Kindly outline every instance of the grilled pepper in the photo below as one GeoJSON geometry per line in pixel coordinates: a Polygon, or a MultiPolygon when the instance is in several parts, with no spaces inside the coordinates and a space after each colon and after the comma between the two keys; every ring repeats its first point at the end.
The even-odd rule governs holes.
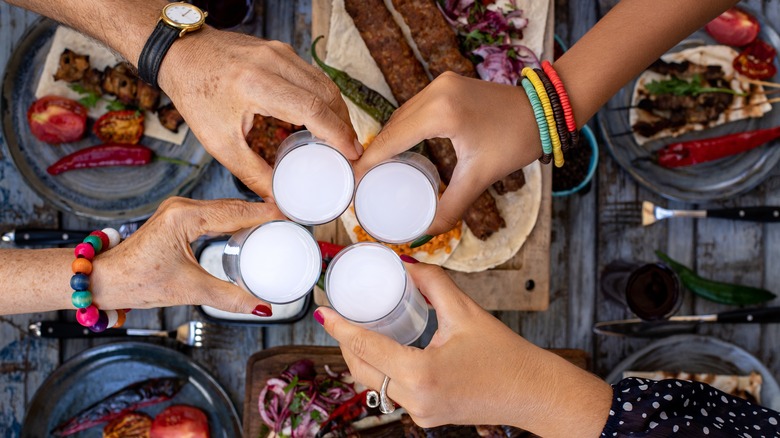
{"type": "Polygon", "coordinates": [[[102,115],[96,122],[93,127],[93,132],[103,143],[137,144],[143,135],[144,131],[144,116],[143,112],[136,110],[120,110],[118,111],[110,111],[102,115]]]}
{"type": "Polygon", "coordinates": [[[49,174],[55,175],[72,170],[90,168],[121,166],[141,166],[146,165],[156,160],[169,162],[175,164],[192,166],[192,164],[183,160],[157,155],[148,147],[141,145],[109,144],[104,144],[79,150],[62,158],[46,169],[49,174]]]}
{"type": "Polygon", "coordinates": [[[655,152],[654,159],[661,167],[672,168],[683,167],[711,161],[723,158],[747,151],[780,137],[780,127],[768,128],[770,129],[757,130],[733,134],[712,138],[672,143],[655,152]]]}
{"type": "Polygon", "coordinates": [[[169,377],[144,380],[130,385],[112,394],[83,410],[68,420],[62,423],[52,430],[51,435],[58,437],[64,437],[100,424],[111,421],[128,412],[144,407],[167,401],[174,397],[187,382],[187,379],[169,377]]]}
{"type": "Polygon", "coordinates": [[[656,255],[679,275],[680,279],[684,286],[700,297],[723,304],[740,305],[750,305],[760,303],[774,299],[776,295],[768,290],[759,288],[716,281],[703,278],[698,275],[691,269],[672,259],[667,255],[660,251],[656,251],[656,255]]]}

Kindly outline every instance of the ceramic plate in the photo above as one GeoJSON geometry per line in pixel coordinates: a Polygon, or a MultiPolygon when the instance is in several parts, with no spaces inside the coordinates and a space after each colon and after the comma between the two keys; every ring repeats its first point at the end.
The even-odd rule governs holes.
{"type": "MultiPolygon", "coordinates": [[[[171,401],[139,409],[153,417],[167,407],[174,404],[186,404],[200,408],[208,416],[211,438],[231,438],[240,437],[242,428],[238,415],[229,397],[213,377],[188,357],[169,348],[138,342],[107,344],[87,350],[74,357],[55,370],[42,384],[28,407],[20,438],[47,438],[51,430],[80,411],[116,391],[132,383],[156,377],[184,377],[188,382],[171,401]]],[[[71,435],[75,438],[101,438],[104,424],[71,435]]]]}
{"type": "MultiPolygon", "coordinates": [[[[636,158],[649,156],[649,152],[657,150],[669,143],[702,138],[710,138],[740,132],[768,128],[780,125],[780,105],[774,103],[772,111],[757,119],[747,119],[724,124],[717,127],[683,135],[678,137],[655,140],[641,146],[634,141],[629,120],[629,110],[621,109],[630,106],[635,80],[618,92],[600,112],[598,117],[607,148],[620,165],[642,185],[654,192],[669,199],[691,202],[701,202],[725,199],[744,193],[761,183],[771,172],[780,161],[780,148],[774,147],[780,140],[776,140],[753,150],[732,157],[693,166],[675,169],[666,169],[648,161],[634,162],[636,158]]],[[[699,30],[669,52],[675,52],[700,45],[717,44],[704,30],[699,30]]],[[[780,49],[780,36],[759,16],[761,23],[759,38],[780,49]]],[[[779,74],[770,81],[778,82],[779,74]]],[[[779,66],[777,57],[774,63],[779,66]]]]}
{"type": "Polygon", "coordinates": [[[659,340],[634,353],[618,364],[614,370],[607,376],[606,381],[611,384],[619,382],[624,371],[661,371],[699,373],[711,373],[733,375],[746,375],[755,370],[762,375],[761,401],[764,406],[776,410],[780,409],[780,387],[771,372],[756,358],[744,350],[734,345],[709,336],[693,335],[678,335],[659,340]]]}
{"type": "Polygon", "coordinates": [[[62,210],[96,220],[111,221],[129,221],[149,217],[163,200],[174,195],[184,195],[191,190],[212,159],[190,131],[182,144],[177,145],[145,136],[141,142],[159,154],[184,160],[194,165],[189,167],[157,161],[142,167],[119,167],[73,171],[54,176],[48,174],[45,169],[62,157],[76,150],[99,144],[100,140],[91,134],[78,142],[55,146],[44,143],[32,136],[26,118],[27,109],[35,100],[34,93],[58,24],[48,19],[42,19],[32,24],[18,43],[7,65],[3,85],[1,107],[4,132],[8,153],[26,182],[43,198],[62,210]]]}

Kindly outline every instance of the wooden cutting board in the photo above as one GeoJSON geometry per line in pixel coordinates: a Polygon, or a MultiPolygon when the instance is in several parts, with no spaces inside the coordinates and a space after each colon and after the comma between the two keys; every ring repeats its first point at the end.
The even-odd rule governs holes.
{"type": "MultiPolygon", "coordinates": [[[[500,266],[483,272],[475,273],[449,272],[454,281],[481,306],[489,310],[512,310],[543,311],[549,307],[550,277],[551,186],[552,171],[550,166],[542,166],[542,200],[535,227],[519,251],[509,260],[500,266]],[[530,289],[525,288],[528,283],[534,286],[530,289]]],[[[312,37],[328,36],[331,11],[331,0],[312,0],[312,37]]],[[[348,246],[351,242],[340,220],[338,220],[315,228],[315,237],[319,240],[348,246]]],[[[544,57],[549,58],[553,52],[554,22],[554,2],[551,2],[547,18],[544,57]]],[[[314,297],[317,305],[328,305],[324,292],[315,287],[314,297]]],[[[319,50],[325,51],[326,41],[318,45],[319,50]]]]}
{"type": "MultiPolygon", "coordinates": [[[[348,370],[338,347],[298,346],[281,346],[260,351],[254,354],[248,359],[246,377],[246,391],[244,404],[243,421],[244,437],[258,438],[263,424],[259,412],[258,398],[261,392],[269,378],[276,377],[289,365],[301,359],[312,359],[318,374],[325,373],[324,365],[328,365],[332,371],[339,372],[348,370]]],[[[553,352],[585,370],[588,366],[588,357],[586,352],[582,350],[566,349],[552,349],[548,351],[553,352]]]]}

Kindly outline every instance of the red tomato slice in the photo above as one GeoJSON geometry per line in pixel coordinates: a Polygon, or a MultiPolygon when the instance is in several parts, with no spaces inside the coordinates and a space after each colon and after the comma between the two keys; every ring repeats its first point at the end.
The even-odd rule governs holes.
{"type": "Polygon", "coordinates": [[[714,19],[705,26],[705,30],[719,43],[734,46],[743,46],[749,44],[755,40],[758,35],[761,26],[755,17],[741,9],[736,7],[733,7],[714,19]]]}
{"type": "Polygon", "coordinates": [[[171,405],[155,417],[152,423],[150,435],[151,438],[209,438],[209,427],[207,418],[203,411],[195,407],[184,405],[171,405]]]}
{"type": "Polygon", "coordinates": [[[776,55],[776,51],[772,46],[761,40],[756,40],[742,51],[733,61],[733,66],[739,73],[744,75],[753,79],[763,80],[771,78],[777,73],[777,69],[774,63],[774,59],[776,55]]]}
{"type": "Polygon", "coordinates": [[[75,141],[83,137],[86,127],[88,109],[76,101],[57,96],[49,95],[36,100],[28,109],[27,118],[32,134],[41,141],[52,144],[57,144],[75,141]]]}
{"type": "Polygon", "coordinates": [[[143,112],[135,110],[121,110],[119,111],[110,111],[101,116],[96,122],[93,127],[93,131],[98,138],[105,143],[132,144],[137,144],[140,140],[144,132],[144,116],[143,112]]]}

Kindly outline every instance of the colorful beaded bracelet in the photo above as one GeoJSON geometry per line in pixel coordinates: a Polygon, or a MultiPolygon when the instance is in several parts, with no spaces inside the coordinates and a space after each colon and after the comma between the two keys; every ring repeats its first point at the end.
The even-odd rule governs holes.
{"type": "Polygon", "coordinates": [[[541,64],[543,70],[547,75],[558,93],[564,112],[566,124],[571,138],[571,143],[574,148],[579,145],[579,132],[577,128],[569,98],[564,86],[560,78],[550,62],[545,60],[541,64]]]}
{"type": "Polygon", "coordinates": [[[560,138],[561,146],[563,153],[567,152],[571,146],[571,139],[565,121],[565,115],[556,90],[546,74],[540,69],[534,69],[541,80],[550,100],[551,105],[553,112],[556,128],[560,138]]]}
{"type": "Polygon", "coordinates": [[[94,332],[101,332],[110,327],[120,328],[125,322],[127,309],[121,310],[100,310],[93,302],[93,297],[90,288],[89,276],[92,272],[93,268],[92,262],[96,255],[116,246],[121,240],[121,236],[118,231],[112,228],[106,228],[101,231],[95,231],[91,233],[74,249],[75,259],[72,264],[72,270],[74,274],[71,278],[70,285],[73,290],[71,297],[72,303],[77,309],[76,318],[80,325],[87,327],[94,332]]]}
{"type": "Polygon", "coordinates": [[[543,84],[534,70],[529,67],[522,68],[521,74],[530,80],[539,96],[543,108],[549,131],[552,144],[554,163],[556,167],[563,167],[564,161],[560,139],[555,123],[554,116],[549,98],[544,88],[543,84]]]}
{"type": "Polygon", "coordinates": [[[539,129],[541,142],[543,151],[543,156],[539,159],[545,164],[549,163],[550,158],[552,151],[552,145],[546,120],[542,106],[536,91],[528,78],[522,78],[521,83],[529,99],[539,129]]]}

